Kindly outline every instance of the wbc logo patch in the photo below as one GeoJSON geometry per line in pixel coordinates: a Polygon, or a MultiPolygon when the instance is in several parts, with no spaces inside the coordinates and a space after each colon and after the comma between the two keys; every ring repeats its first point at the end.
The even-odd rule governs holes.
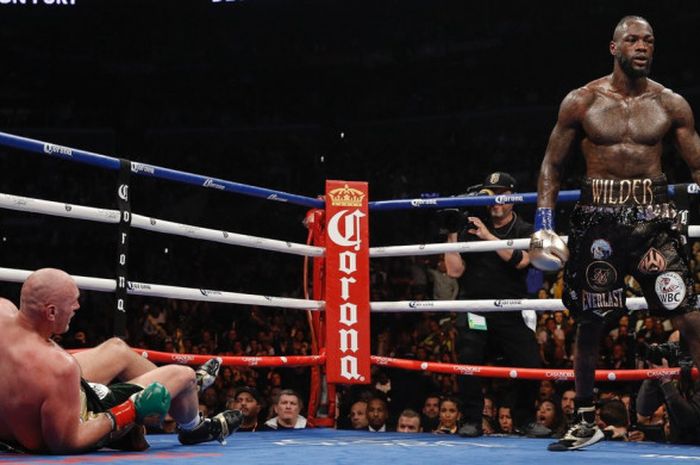
{"type": "Polygon", "coordinates": [[[662,305],[669,310],[674,310],[681,304],[686,294],[686,287],[682,278],[678,273],[672,272],[667,272],[657,276],[655,283],[655,291],[662,305]]]}

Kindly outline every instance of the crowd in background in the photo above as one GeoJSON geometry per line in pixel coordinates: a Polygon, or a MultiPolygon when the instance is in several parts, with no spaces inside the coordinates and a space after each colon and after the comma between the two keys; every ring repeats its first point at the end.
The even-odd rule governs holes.
{"type": "MultiPolygon", "coordinates": [[[[128,328],[130,344],[135,347],[177,353],[245,356],[308,355],[312,353],[311,334],[305,312],[249,306],[236,308],[210,303],[132,297],[128,328]]],[[[441,404],[448,398],[458,410],[460,394],[455,374],[405,371],[373,366],[371,385],[339,386],[336,422],[339,428],[394,430],[411,419],[404,414],[419,413],[421,431],[448,432],[449,428],[440,423],[441,404]],[[368,424],[358,417],[364,411],[368,424]],[[378,404],[374,411],[367,406],[378,404]]],[[[374,314],[372,322],[372,353],[376,355],[455,364],[456,313],[426,313],[417,314],[374,314]]],[[[532,400],[532,415],[528,424],[514,424],[510,414],[512,385],[523,381],[482,378],[485,396],[484,429],[485,434],[531,434],[534,423],[546,426],[547,435],[555,436],[563,432],[573,414],[573,384],[553,378],[539,382],[539,396],[532,400]]],[[[234,404],[240,390],[253,389],[261,404],[258,413],[261,423],[274,416],[273,403],[283,389],[291,389],[307,401],[310,393],[310,370],[306,368],[269,368],[224,366],[215,384],[200,395],[201,411],[210,416],[234,404]]],[[[441,256],[371,260],[371,300],[454,299],[457,291],[456,281],[445,274],[441,256]]],[[[602,369],[625,369],[645,366],[637,350],[638,344],[665,343],[673,332],[669,321],[650,316],[642,309],[620,319],[602,338],[598,367],[602,369]]],[[[637,421],[634,401],[641,382],[597,383],[597,393],[601,402],[600,422],[615,438],[634,440],[647,439],[664,440],[663,430],[669,421],[662,405],[648,420],[653,426],[645,426],[646,435],[633,432],[637,421]]],[[[563,308],[552,312],[539,312],[535,334],[543,367],[554,370],[571,368],[576,325],[563,308]]],[[[80,318],[80,311],[72,330],[57,340],[67,348],[91,347],[110,335],[94,325],[94,318],[80,318]]],[[[562,276],[561,272],[544,276],[541,287],[533,293],[532,298],[562,298],[562,276]]],[[[489,364],[508,366],[497,347],[490,347],[489,364]]],[[[700,273],[700,242],[693,242],[691,266],[700,273]]],[[[627,280],[627,295],[632,297],[641,295],[637,284],[630,276],[627,280]]]]}
{"type": "MultiPolygon", "coordinates": [[[[507,168],[521,183],[523,192],[534,191],[538,167],[561,98],[570,89],[608,71],[610,25],[628,11],[612,2],[552,5],[544,10],[519,1],[504,9],[488,3],[401,1],[359,6],[334,2],[269,2],[277,5],[258,9],[255,2],[227,2],[227,10],[205,3],[179,10],[174,2],[116,2],[82,6],[54,15],[59,9],[7,9],[0,17],[0,39],[8,48],[2,59],[8,72],[0,74],[0,125],[3,131],[132,160],[309,196],[321,194],[325,178],[368,180],[373,200],[459,195],[486,173],[507,168]],[[103,24],[129,23],[131,34],[115,34],[103,24]],[[513,44],[533,53],[513,53],[513,44]],[[552,60],[573,55],[587,59],[552,60]],[[154,19],[161,27],[153,34],[154,19]]],[[[180,353],[248,356],[311,355],[312,337],[304,311],[132,297],[129,304],[128,343],[135,347],[180,353]]],[[[302,298],[301,265],[297,259],[132,230],[130,241],[129,280],[302,298]]],[[[423,431],[455,432],[460,395],[455,375],[400,371],[374,366],[370,385],[339,388],[337,426],[399,429],[419,419],[423,431]]],[[[271,207],[262,200],[131,176],[132,212],[184,223],[298,242],[305,211],[271,207]]],[[[113,226],[2,211],[0,251],[5,268],[33,269],[50,265],[83,276],[113,277],[116,236],[113,226]]],[[[115,209],[116,173],[0,147],[3,193],[115,209]]],[[[446,313],[372,315],[372,354],[455,364],[455,314],[446,313]]],[[[261,423],[276,414],[271,406],[285,388],[309,399],[309,368],[224,367],[214,386],[201,395],[201,410],[209,417],[229,405],[241,406],[241,389],[252,388],[261,423]]],[[[371,262],[371,300],[455,299],[457,288],[438,257],[377,259],[371,262]]],[[[654,78],[684,95],[697,113],[700,96],[696,71],[684,50],[693,42],[700,9],[686,7],[682,15],[660,2],[650,11],[665,53],[654,67],[654,78]]],[[[639,312],[621,319],[601,340],[600,368],[631,368],[637,365],[636,342],[664,342],[672,332],[668,322],[639,312]]],[[[576,325],[564,310],[539,313],[535,334],[544,368],[571,368],[576,325]]],[[[67,348],[91,347],[112,335],[112,298],[86,292],[70,332],[56,340],[67,348]]],[[[388,212],[371,218],[373,245],[437,242],[429,214],[419,211],[400,218],[388,212]]],[[[600,417],[615,437],[640,438],[619,430],[637,423],[634,400],[640,383],[599,384],[600,417]]],[[[532,400],[532,419],[558,435],[573,412],[571,384],[554,380],[541,381],[538,398],[532,400]]],[[[510,413],[509,380],[483,378],[485,433],[528,434],[528,425],[514,425],[510,413]]],[[[561,298],[561,275],[548,275],[531,290],[533,298],[561,298]]],[[[662,161],[672,183],[690,179],[683,161],[669,153],[662,161]]],[[[661,408],[646,420],[662,430],[668,419],[661,408]]],[[[700,245],[692,246],[692,267],[700,284],[700,245]]],[[[497,347],[490,347],[489,364],[507,364],[497,347]]],[[[573,170],[562,182],[563,189],[579,186],[573,170]]],[[[17,296],[17,288],[0,283],[0,296],[17,296]]],[[[628,295],[639,295],[637,284],[628,280],[628,295]]],[[[566,210],[557,212],[559,224],[566,224],[566,210]]],[[[523,217],[533,218],[523,205],[523,217]]]]}

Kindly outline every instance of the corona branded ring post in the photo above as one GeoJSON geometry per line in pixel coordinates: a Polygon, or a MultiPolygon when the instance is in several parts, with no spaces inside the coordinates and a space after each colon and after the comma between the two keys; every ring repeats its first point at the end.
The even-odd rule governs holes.
{"type": "Polygon", "coordinates": [[[364,182],[329,181],[326,184],[326,290],[327,368],[327,378],[330,383],[370,383],[370,323],[369,280],[368,185],[364,182]]]}

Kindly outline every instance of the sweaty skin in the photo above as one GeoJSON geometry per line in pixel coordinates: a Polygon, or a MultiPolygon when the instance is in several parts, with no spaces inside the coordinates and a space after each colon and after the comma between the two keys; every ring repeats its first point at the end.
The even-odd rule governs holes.
{"type": "Polygon", "coordinates": [[[94,420],[81,423],[77,413],[80,409],[80,368],[76,360],[53,342],[50,338],[53,334],[61,334],[65,332],[78,306],[79,291],[72,278],[62,271],[53,269],[43,269],[32,274],[24,283],[21,294],[20,310],[11,314],[4,313],[0,315],[0,336],[3,341],[3,348],[0,354],[0,372],[12,375],[0,377],[0,390],[3,394],[0,400],[0,440],[18,442],[29,450],[40,452],[71,452],[83,450],[96,443],[112,430],[111,421],[103,414],[94,420]]]}
{"type": "Polygon", "coordinates": [[[622,31],[617,31],[610,45],[610,53],[616,58],[612,74],[593,81],[569,93],[561,104],[557,123],[552,131],[541,168],[538,184],[538,207],[554,207],[560,184],[563,165],[566,159],[573,151],[574,144],[578,143],[585,160],[587,176],[593,178],[616,179],[653,177],[662,174],[661,160],[663,139],[669,137],[689,167],[694,181],[700,183],[700,139],[694,128],[694,116],[685,98],[644,76],[635,77],[634,72],[642,74],[650,66],[654,49],[653,31],[648,23],[640,21],[628,21],[622,31]],[[632,70],[626,72],[620,61],[628,63],[632,70]]]}
{"type": "Polygon", "coordinates": [[[122,342],[112,339],[91,350],[72,356],[52,341],[51,336],[68,332],[71,320],[79,307],[79,290],[72,277],[59,269],[45,268],[31,274],[22,285],[19,311],[7,300],[0,300],[0,372],[12,375],[0,377],[0,441],[18,444],[32,452],[75,453],[93,449],[112,432],[112,422],[107,415],[101,414],[84,422],[80,421],[80,385],[81,371],[84,378],[91,381],[106,383],[115,377],[140,386],[147,386],[154,382],[161,382],[172,395],[170,413],[179,425],[186,423],[197,416],[197,388],[194,370],[186,366],[172,365],[157,367],[139,357],[122,342]]]}
{"type": "MultiPolygon", "coordinates": [[[[617,26],[608,48],[614,59],[613,72],[569,93],[561,104],[557,122],[551,134],[541,167],[538,183],[538,207],[553,208],[559,191],[564,163],[577,144],[584,157],[587,177],[608,180],[650,178],[662,175],[661,157],[664,138],[671,141],[688,166],[693,180],[700,185],[700,138],[696,132],[693,114],[686,99],[648,78],[654,51],[654,34],[648,22],[638,17],[630,17],[617,26]]],[[[590,319],[581,321],[577,333],[574,366],[577,399],[592,399],[599,343],[603,328],[603,321],[590,319]]],[[[691,311],[670,317],[674,328],[679,329],[686,339],[695,363],[700,366],[700,312],[691,311]]]]}

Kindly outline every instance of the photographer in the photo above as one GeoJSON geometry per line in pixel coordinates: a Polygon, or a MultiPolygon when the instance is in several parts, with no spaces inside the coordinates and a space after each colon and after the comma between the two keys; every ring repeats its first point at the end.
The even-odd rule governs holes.
{"type": "MultiPolygon", "coordinates": [[[[487,345],[498,347],[505,357],[505,361],[512,366],[535,368],[540,367],[540,358],[534,332],[534,315],[531,329],[527,325],[521,312],[492,313],[480,314],[463,312],[459,314],[457,321],[457,350],[459,364],[482,365],[489,355],[486,351],[487,345]]],[[[506,249],[492,252],[462,254],[454,252],[445,254],[445,263],[448,275],[459,279],[460,288],[459,299],[519,299],[527,297],[526,279],[529,257],[526,251],[506,249]]],[[[487,214],[483,220],[476,216],[467,216],[467,224],[452,223],[453,227],[448,233],[447,242],[514,239],[528,237],[534,228],[513,212],[513,204],[498,204],[486,207],[487,214]]],[[[463,405],[464,426],[460,430],[460,435],[473,437],[482,435],[482,424],[483,398],[480,378],[462,375],[459,379],[463,405]]],[[[537,383],[532,381],[520,381],[513,393],[514,419],[518,427],[531,420],[533,403],[536,397],[537,383]]],[[[488,176],[482,186],[479,195],[513,194],[517,182],[509,173],[497,172],[488,176]]]]}
{"type": "MultiPolygon", "coordinates": [[[[667,343],[649,346],[642,352],[651,368],[668,368],[677,364],[681,367],[680,381],[673,381],[670,376],[665,376],[658,379],[650,379],[644,380],[638,393],[636,403],[639,430],[649,426],[653,414],[662,403],[665,405],[670,427],[665,438],[668,442],[686,444],[700,444],[700,382],[692,383],[690,373],[692,362],[681,354],[677,341],[671,341],[667,343]]],[[[662,439],[657,437],[647,434],[648,439],[662,439]]]]}

